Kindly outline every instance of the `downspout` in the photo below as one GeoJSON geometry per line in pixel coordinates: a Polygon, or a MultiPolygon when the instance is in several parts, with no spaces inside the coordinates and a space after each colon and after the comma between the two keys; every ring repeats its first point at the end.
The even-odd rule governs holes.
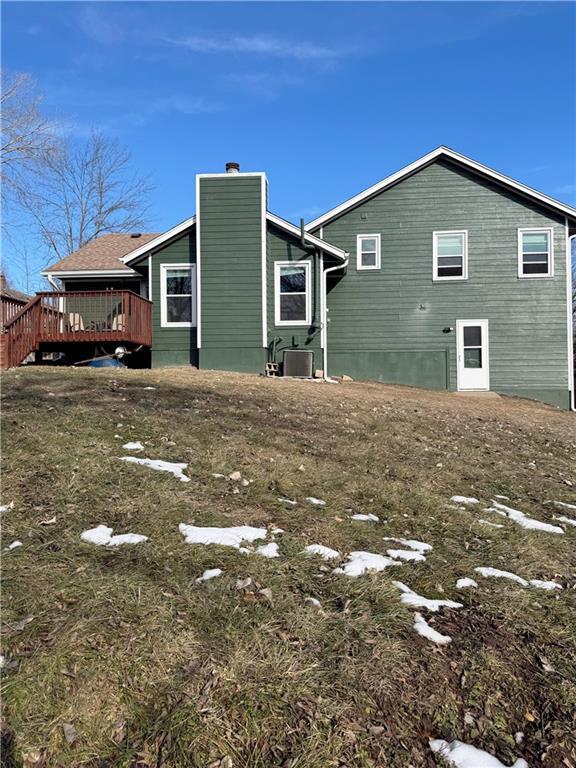
{"type": "Polygon", "coordinates": [[[55,289],[56,293],[60,291],[60,287],[55,283],[52,273],[48,273],[47,272],[46,277],[51,286],[55,289]]]}
{"type": "Polygon", "coordinates": [[[331,382],[333,381],[328,375],[328,371],[327,367],[328,363],[328,320],[327,316],[328,312],[327,301],[327,273],[340,269],[344,269],[348,266],[349,260],[348,256],[343,263],[328,268],[324,270],[322,282],[323,300],[323,316],[322,320],[324,328],[323,362],[323,377],[325,381],[331,382]]]}
{"type": "Polygon", "coordinates": [[[567,279],[567,301],[568,321],[567,325],[568,335],[568,371],[570,379],[569,384],[571,395],[570,410],[576,411],[576,399],[574,367],[574,340],[573,315],[574,309],[572,303],[573,299],[572,270],[572,245],[576,238],[576,234],[571,236],[568,233],[568,219],[566,219],[567,247],[566,261],[567,279]]]}

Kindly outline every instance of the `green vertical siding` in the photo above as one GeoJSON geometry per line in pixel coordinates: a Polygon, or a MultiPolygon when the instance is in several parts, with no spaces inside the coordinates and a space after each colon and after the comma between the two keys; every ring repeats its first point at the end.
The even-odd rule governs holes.
{"type": "Polygon", "coordinates": [[[489,319],[490,385],[494,391],[538,398],[567,407],[569,398],[567,334],[565,231],[563,220],[516,195],[442,160],[438,161],[324,226],[323,235],[327,240],[351,252],[347,276],[328,282],[329,332],[328,345],[330,374],[348,373],[356,377],[434,386],[456,387],[456,333],[443,333],[443,329],[456,326],[456,319],[489,319]],[[517,229],[524,227],[554,227],[554,278],[519,279],[517,276],[517,229]],[[468,229],[468,281],[437,283],[432,282],[432,234],[434,230],[468,229]],[[382,270],[358,272],[356,268],[356,234],[380,232],[382,241],[382,270]]]}
{"type": "Polygon", "coordinates": [[[152,367],[175,365],[197,365],[198,361],[196,328],[181,327],[169,328],[161,328],[161,308],[160,265],[165,264],[196,264],[196,253],[195,226],[190,231],[154,253],[151,257],[151,298],[153,302],[152,315],[153,332],[152,367]]]}
{"type": "Polygon", "coordinates": [[[275,339],[277,340],[275,360],[281,363],[284,349],[294,348],[313,351],[314,355],[314,368],[322,368],[320,300],[320,265],[318,255],[313,251],[303,249],[295,236],[269,223],[267,231],[267,291],[268,295],[267,308],[269,344],[275,339]],[[309,327],[297,326],[275,326],[275,262],[308,260],[311,264],[311,280],[312,302],[311,323],[309,327]]]}
{"type": "Polygon", "coordinates": [[[256,175],[230,174],[224,177],[200,177],[199,184],[201,315],[201,332],[200,367],[245,371],[262,371],[265,360],[262,323],[262,176],[256,175]]]}

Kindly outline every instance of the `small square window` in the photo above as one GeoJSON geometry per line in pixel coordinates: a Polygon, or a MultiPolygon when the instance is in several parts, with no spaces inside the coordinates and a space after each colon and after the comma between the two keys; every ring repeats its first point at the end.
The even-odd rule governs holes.
{"type": "Polygon", "coordinates": [[[551,277],[553,273],[553,230],[548,229],[518,229],[518,277],[536,278],[541,277],[551,277]]]}
{"type": "Polygon", "coordinates": [[[433,281],[454,280],[467,280],[468,243],[467,231],[433,232],[433,281]]]}
{"type": "Polygon", "coordinates": [[[381,238],[380,234],[370,234],[366,235],[357,235],[357,270],[376,270],[380,269],[381,263],[381,238]]]}

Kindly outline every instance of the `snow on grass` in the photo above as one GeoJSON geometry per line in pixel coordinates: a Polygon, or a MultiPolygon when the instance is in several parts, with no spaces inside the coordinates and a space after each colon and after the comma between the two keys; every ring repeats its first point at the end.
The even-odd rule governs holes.
{"type": "Polygon", "coordinates": [[[500,529],[504,527],[504,525],[495,523],[481,518],[477,521],[485,525],[495,528],[500,529]]]}
{"type": "Polygon", "coordinates": [[[564,530],[560,527],[530,517],[520,511],[507,506],[493,499],[492,506],[487,509],[511,520],[526,529],[531,530],[536,530],[559,534],[564,534],[564,530]]]}
{"type": "Polygon", "coordinates": [[[282,497],[278,497],[277,500],[282,503],[292,506],[294,506],[298,503],[296,501],[288,498],[282,497]]]}
{"type": "Polygon", "coordinates": [[[383,537],[383,541],[392,541],[400,544],[422,554],[426,552],[432,551],[433,547],[427,543],[412,539],[399,538],[393,537],[383,537]]]}
{"type": "Polygon", "coordinates": [[[92,529],[89,529],[81,533],[80,538],[85,542],[101,546],[119,546],[125,544],[137,544],[148,540],[148,537],[143,535],[130,533],[112,536],[113,529],[105,525],[100,525],[92,529]]]}
{"type": "Polygon", "coordinates": [[[522,758],[517,759],[512,766],[507,766],[499,760],[485,751],[457,740],[450,742],[440,739],[436,739],[429,742],[431,751],[441,757],[450,766],[457,768],[528,768],[528,763],[522,758]]]}
{"type": "Polygon", "coordinates": [[[558,582],[552,580],[548,581],[536,579],[530,579],[529,583],[532,587],[540,589],[548,590],[553,591],[551,590],[564,589],[558,582]]]}
{"type": "Polygon", "coordinates": [[[3,513],[13,509],[14,507],[14,503],[13,501],[6,505],[0,505],[0,513],[3,513]]]}
{"type": "Polygon", "coordinates": [[[555,506],[572,510],[576,510],[576,505],[564,502],[556,501],[552,501],[551,503],[555,506]]]}
{"type": "Polygon", "coordinates": [[[565,524],[576,527],[576,519],[569,518],[565,516],[554,516],[554,519],[565,524]]]}
{"type": "Polygon", "coordinates": [[[306,501],[311,504],[317,506],[325,506],[327,502],[323,500],[315,497],[306,497],[306,501]]]}
{"type": "Polygon", "coordinates": [[[268,558],[275,558],[280,557],[279,548],[277,543],[270,543],[265,545],[261,545],[256,548],[255,553],[261,556],[268,558]]]}
{"type": "Polygon", "coordinates": [[[474,497],[470,497],[459,495],[453,495],[450,500],[457,504],[472,505],[479,504],[479,500],[474,497]]]}
{"type": "Polygon", "coordinates": [[[316,598],[308,596],[304,598],[304,602],[305,604],[313,607],[319,610],[322,610],[322,606],[320,601],[316,598]]]}
{"type": "Polygon", "coordinates": [[[418,634],[430,640],[437,645],[448,645],[453,639],[447,635],[443,635],[431,627],[420,613],[414,613],[414,623],[413,627],[418,634]]]}
{"type": "Polygon", "coordinates": [[[5,548],[6,551],[10,551],[23,546],[22,542],[18,540],[15,540],[5,548]]]}
{"type": "Polygon", "coordinates": [[[474,588],[479,587],[477,583],[473,578],[461,578],[457,580],[456,584],[456,588],[459,589],[474,588]]]}
{"type": "Polygon", "coordinates": [[[371,513],[367,514],[353,514],[351,517],[352,520],[370,522],[379,522],[379,517],[371,513]]]}
{"type": "Polygon", "coordinates": [[[148,467],[154,470],[167,472],[171,473],[182,482],[190,482],[190,478],[184,475],[183,472],[187,467],[188,463],[176,463],[159,460],[153,460],[151,459],[128,456],[126,457],[120,457],[120,460],[148,467]]]}
{"type": "Polygon", "coordinates": [[[307,554],[308,556],[317,555],[321,557],[326,560],[339,559],[341,556],[339,552],[326,546],[319,544],[314,544],[304,547],[303,553],[307,554]]]}
{"type": "Polygon", "coordinates": [[[145,389],[143,390],[147,391],[151,391],[156,389],[156,387],[151,386],[147,386],[143,388],[145,389]]]}
{"type": "Polygon", "coordinates": [[[354,551],[349,553],[347,560],[342,566],[334,569],[333,573],[346,575],[350,577],[356,577],[368,572],[376,572],[381,571],[390,566],[397,566],[403,564],[383,555],[362,551],[354,551]]]}
{"type": "Polygon", "coordinates": [[[200,584],[212,579],[221,575],[223,571],[219,568],[212,569],[206,569],[200,577],[196,578],[195,583],[200,584]]]}
{"type": "Polygon", "coordinates": [[[218,527],[200,527],[181,523],[179,526],[179,531],[185,538],[186,543],[193,544],[216,544],[224,546],[230,546],[239,549],[244,541],[252,542],[259,539],[266,539],[267,532],[266,528],[259,528],[248,526],[218,527]]]}
{"type": "Polygon", "coordinates": [[[139,441],[135,441],[137,442],[128,442],[123,445],[122,448],[129,451],[143,451],[144,449],[144,445],[139,441]]]}
{"type": "Polygon", "coordinates": [[[406,561],[411,562],[422,562],[426,560],[425,556],[422,554],[413,550],[387,549],[387,554],[394,559],[406,561]]]}
{"type": "Polygon", "coordinates": [[[521,577],[511,572],[490,567],[477,567],[473,570],[486,578],[490,577],[507,579],[515,582],[525,587],[529,586],[529,582],[521,577]]]}
{"type": "Polygon", "coordinates": [[[464,606],[460,603],[449,600],[428,599],[418,594],[402,582],[396,581],[392,581],[393,585],[403,592],[400,599],[402,603],[413,607],[424,608],[433,612],[437,612],[441,607],[454,608],[460,608],[464,606]]]}

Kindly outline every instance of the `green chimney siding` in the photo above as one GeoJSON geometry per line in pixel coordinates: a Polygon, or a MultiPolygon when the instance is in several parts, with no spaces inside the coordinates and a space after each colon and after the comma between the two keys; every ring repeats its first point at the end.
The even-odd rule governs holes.
{"type": "MultiPolygon", "coordinates": [[[[161,327],[161,309],[160,264],[196,264],[196,253],[195,226],[189,232],[168,244],[152,254],[150,258],[151,270],[151,298],[153,302],[152,314],[153,336],[152,354],[152,367],[184,365],[197,365],[198,360],[197,353],[196,328],[183,327],[165,328],[161,327]]],[[[147,259],[143,259],[142,265],[147,264],[147,259]]]]}
{"type": "Polygon", "coordinates": [[[222,369],[254,372],[263,370],[266,357],[263,341],[262,314],[262,219],[265,208],[262,197],[265,180],[262,175],[229,174],[221,176],[198,176],[198,200],[200,256],[201,306],[201,347],[199,351],[199,366],[208,369],[222,369]]]}
{"type": "Polygon", "coordinates": [[[563,219],[511,192],[442,160],[434,163],[323,226],[323,238],[351,252],[347,275],[328,281],[328,366],[330,375],[347,374],[359,378],[456,389],[456,319],[489,319],[490,390],[536,398],[567,408],[569,404],[565,230],[563,219]],[[468,281],[436,283],[432,281],[432,234],[435,230],[468,230],[468,281]],[[552,227],[554,231],[554,278],[518,279],[517,228],[552,227]],[[356,234],[381,232],[381,269],[377,271],[356,271],[356,234]],[[442,333],[447,326],[455,329],[452,333],[442,333]]]}
{"type": "Polygon", "coordinates": [[[275,358],[276,362],[282,362],[284,349],[294,348],[314,351],[314,369],[322,369],[321,330],[320,297],[320,264],[318,255],[313,251],[303,249],[297,237],[269,223],[267,230],[267,280],[268,298],[267,302],[268,334],[269,344],[275,339],[279,339],[275,358]],[[275,262],[297,261],[308,260],[311,264],[311,280],[312,300],[311,323],[310,327],[298,326],[275,326],[275,262]]]}

